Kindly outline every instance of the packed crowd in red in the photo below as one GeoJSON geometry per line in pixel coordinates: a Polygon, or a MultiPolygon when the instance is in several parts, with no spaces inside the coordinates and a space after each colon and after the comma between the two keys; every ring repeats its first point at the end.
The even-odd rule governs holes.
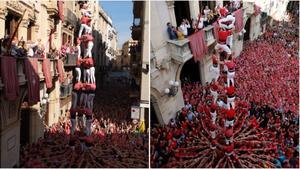
{"type": "Polygon", "coordinates": [[[299,73],[298,64],[299,60],[297,50],[299,47],[298,37],[291,35],[281,27],[278,27],[279,29],[270,30],[263,36],[258,39],[254,42],[246,42],[243,52],[236,61],[237,66],[236,77],[239,90],[236,92],[240,97],[245,99],[250,102],[254,102],[260,106],[267,105],[275,109],[280,109],[285,112],[290,111],[294,113],[298,113],[299,101],[299,81],[298,77],[299,73]]]}
{"type": "Polygon", "coordinates": [[[172,119],[168,125],[153,127],[151,133],[151,167],[203,167],[208,168],[212,167],[231,168],[235,167],[244,168],[282,168],[299,168],[299,133],[298,129],[299,121],[298,107],[299,105],[298,88],[299,84],[298,79],[299,73],[297,52],[298,48],[297,36],[284,31],[284,29],[273,28],[269,30],[262,36],[252,42],[245,42],[243,51],[240,57],[233,59],[236,65],[235,88],[236,93],[235,102],[235,120],[233,128],[228,130],[224,125],[225,119],[229,113],[218,103],[222,103],[226,93],[223,84],[224,75],[221,75],[217,83],[212,83],[202,87],[199,82],[182,84],[183,95],[185,103],[185,107],[177,113],[176,118],[172,119]],[[212,98],[211,89],[217,85],[219,96],[217,100],[218,106],[208,103],[212,98]],[[213,109],[217,109],[217,120],[216,125],[210,125],[211,116],[209,112],[213,109]],[[231,136],[234,144],[224,144],[231,136]],[[212,139],[212,131],[216,131],[216,139],[212,139]],[[232,156],[227,155],[233,152],[232,156]]]}
{"type": "Polygon", "coordinates": [[[75,168],[79,167],[83,168],[106,167],[117,167],[122,168],[135,167],[139,167],[143,168],[148,166],[148,137],[146,133],[138,133],[138,124],[133,124],[128,115],[130,111],[130,107],[131,103],[129,98],[128,92],[124,92],[126,87],[121,85],[121,86],[106,87],[105,90],[100,90],[96,92],[100,97],[95,99],[94,112],[94,119],[92,125],[92,136],[84,136],[84,133],[80,131],[79,125],[77,126],[74,136],[70,136],[70,120],[62,120],[48,128],[44,135],[44,139],[40,139],[35,143],[27,145],[21,150],[21,167],[70,167],[75,168]],[[117,107],[114,105],[118,103],[117,107]]]}

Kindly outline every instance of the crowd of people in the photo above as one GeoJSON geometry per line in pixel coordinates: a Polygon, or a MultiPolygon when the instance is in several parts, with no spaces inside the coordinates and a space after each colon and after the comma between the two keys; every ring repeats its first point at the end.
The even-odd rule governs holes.
{"type": "Polygon", "coordinates": [[[286,112],[290,111],[297,114],[299,105],[299,96],[298,98],[299,90],[299,81],[298,77],[299,73],[298,64],[299,59],[298,50],[299,46],[298,37],[294,35],[282,27],[276,27],[278,28],[268,30],[265,34],[253,42],[246,42],[244,49],[239,58],[236,59],[237,67],[237,82],[239,90],[237,94],[244,99],[260,106],[267,105],[274,109],[280,110],[282,112],[286,112]]]}
{"type": "MultiPolygon", "coordinates": [[[[167,32],[170,40],[182,40],[186,38],[199,30],[200,30],[210,25],[211,25],[219,19],[221,15],[220,12],[220,8],[222,8],[218,5],[213,9],[211,9],[206,5],[204,9],[202,11],[198,16],[198,18],[192,18],[191,21],[185,18],[183,19],[178,27],[176,27],[169,22],[167,24],[167,32]]],[[[236,0],[225,4],[224,7],[227,8],[230,13],[234,12],[242,7],[242,2],[238,0],[236,0]]]]}
{"type": "Polygon", "coordinates": [[[105,90],[98,90],[96,94],[100,96],[94,100],[94,115],[92,125],[91,124],[92,133],[90,137],[84,136],[84,135],[78,124],[74,136],[71,135],[71,127],[69,117],[61,118],[60,122],[48,127],[43,139],[39,139],[36,143],[26,145],[22,150],[20,167],[70,167],[75,168],[80,167],[84,168],[93,167],[117,167],[121,168],[134,167],[139,167],[143,168],[148,166],[148,136],[147,132],[141,132],[139,122],[135,123],[130,119],[130,107],[132,102],[129,97],[128,89],[125,90],[126,86],[119,84],[116,82],[111,82],[110,87],[106,86],[105,90]]]}
{"type": "Polygon", "coordinates": [[[203,86],[198,82],[188,82],[182,84],[182,91],[185,105],[167,125],[153,127],[151,131],[151,167],[158,167],[219,168],[232,168],[236,167],[243,168],[299,168],[299,105],[299,70],[298,66],[299,56],[298,32],[291,31],[292,28],[299,27],[292,22],[284,26],[280,22],[273,27],[268,28],[264,34],[252,42],[248,41],[244,43],[244,49],[239,57],[233,59],[236,73],[234,79],[235,102],[234,109],[224,110],[224,102],[226,107],[228,100],[229,86],[231,81],[225,82],[224,70],[217,80],[203,86]],[[232,128],[226,128],[226,122],[229,115],[234,117],[232,128]],[[218,97],[214,105],[214,87],[218,92],[218,97]],[[210,122],[216,119],[216,124],[210,122]],[[212,111],[217,113],[214,117],[212,111]]]}
{"type": "Polygon", "coordinates": [[[57,59],[59,58],[65,60],[67,57],[67,55],[71,55],[76,53],[76,47],[71,45],[69,41],[68,41],[63,45],[62,45],[60,49],[56,48],[54,44],[52,44],[52,45],[48,52],[46,52],[46,47],[49,47],[49,42],[43,43],[41,39],[38,39],[35,41],[30,40],[26,41],[21,38],[20,40],[16,37],[11,41],[11,45],[10,50],[7,54],[7,49],[9,45],[10,40],[10,36],[6,35],[4,38],[0,39],[0,44],[1,48],[0,51],[0,55],[4,55],[9,54],[14,57],[18,58],[19,57],[45,58],[43,57],[45,57],[53,59],[57,59]]]}
{"type": "Polygon", "coordinates": [[[224,108],[218,108],[218,124],[220,131],[217,136],[216,149],[212,149],[208,131],[210,106],[206,105],[210,94],[209,89],[211,85],[203,86],[198,82],[190,82],[182,85],[182,89],[186,106],[179,111],[174,119],[171,119],[168,125],[153,127],[151,131],[151,167],[187,167],[191,168],[198,167],[204,167],[208,168],[213,167],[237,167],[242,168],[247,167],[288,168],[290,167],[295,168],[299,168],[299,133],[298,129],[299,121],[299,116],[294,113],[288,112],[281,113],[267,106],[259,107],[249,103],[238,97],[236,100],[236,108],[237,116],[234,128],[234,149],[236,161],[231,161],[232,164],[224,162],[225,155],[223,151],[227,152],[227,148],[223,146],[224,142],[224,138],[223,134],[226,130],[221,126],[224,126],[224,108]]]}

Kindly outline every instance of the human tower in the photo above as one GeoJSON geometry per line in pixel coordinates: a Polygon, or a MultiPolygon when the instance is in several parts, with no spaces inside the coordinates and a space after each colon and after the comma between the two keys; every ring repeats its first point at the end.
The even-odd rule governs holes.
{"type": "MultiPolygon", "coordinates": [[[[276,143],[273,132],[259,128],[259,123],[255,117],[250,117],[248,112],[250,104],[237,98],[235,92],[235,84],[234,79],[236,66],[233,60],[232,44],[233,38],[233,33],[235,30],[235,17],[225,8],[220,8],[221,17],[218,21],[218,34],[216,38],[218,42],[215,48],[217,55],[212,55],[212,73],[215,79],[209,87],[210,93],[205,98],[201,106],[197,111],[202,114],[199,120],[199,124],[196,130],[200,130],[193,137],[193,142],[188,142],[187,146],[177,148],[174,155],[175,157],[170,160],[166,167],[211,168],[209,167],[226,168],[270,167],[274,167],[272,154],[275,154],[276,148],[276,143]]],[[[244,29],[240,32],[235,32],[240,35],[246,32],[244,29]]]]}
{"type": "Polygon", "coordinates": [[[91,22],[92,22],[92,13],[90,7],[89,1],[79,5],[82,16],[80,22],[80,28],[77,40],[77,58],[75,72],[76,72],[75,83],[72,94],[72,103],[70,111],[71,121],[71,135],[73,135],[76,129],[76,125],[78,125],[79,129],[84,131],[86,136],[91,136],[91,126],[93,115],[93,102],[95,95],[96,84],[95,75],[95,71],[93,59],[92,55],[93,41],[91,22]]]}

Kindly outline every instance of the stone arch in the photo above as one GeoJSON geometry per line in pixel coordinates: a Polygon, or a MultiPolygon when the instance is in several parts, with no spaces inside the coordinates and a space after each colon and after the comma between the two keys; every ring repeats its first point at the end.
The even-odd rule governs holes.
{"type": "Polygon", "coordinates": [[[176,78],[178,78],[182,83],[182,77],[184,74],[188,74],[192,80],[193,81],[200,81],[201,83],[201,79],[200,66],[199,62],[195,62],[193,58],[190,59],[186,61],[182,64],[180,66],[177,71],[176,78]]]}
{"type": "Polygon", "coordinates": [[[251,17],[248,17],[246,20],[245,24],[244,25],[244,29],[246,30],[246,34],[245,32],[243,39],[245,41],[246,40],[250,40],[251,33],[250,35],[251,31],[251,17]]]}

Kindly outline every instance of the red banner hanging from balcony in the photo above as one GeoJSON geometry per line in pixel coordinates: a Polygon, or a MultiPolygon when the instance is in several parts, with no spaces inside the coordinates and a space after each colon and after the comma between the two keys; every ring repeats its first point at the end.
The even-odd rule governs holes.
{"type": "Polygon", "coordinates": [[[50,71],[51,64],[50,59],[46,58],[43,59],[42,68],[45,79],[46,87],[48,88],[52,88],[52,82],[51,69],[50,71]]]}
{"type": "Polygon", "coordinates": [[[10,56],[2,56],[1,59],[1,74],[2,82],[4,85],[4,95],[7,100],[12,101],[16,100],[19,95],[19,84],[18,80],[17,73],[16,59],[10,56]]]}
{"type": "Polygon", "coordinates": [[[204,30],[201,30],[188,37],[188,38],[190,42],[190,47],[192,51],[192,53],[194,57],[195,62],[198,61],[199,61],[207,54],[208,50],[207,45],[205,41],[205,34],[204,30]]]}
{"type": "Polygon", "coordinates": [[[63,63],[61,59],[59,59],[57,60],[56,69],[59,74],[59,81],[61,84],[64,80],[64,74],[63,63]]]}
{"type": "Polygon", "coordinates": [[[242,9],[238,9],[238,10],[234,12],[235,20],[235,32],[239,32],[243,30],[243,11],[242,9]]]}
{"type": "Polygon", "coordinates": [[[63,7],[63,0],[58,0],[57,2],[58,10],[58,14],[61,21],[64,22],[64,18],[63,7]]]}
{"type": "Polygon", "coordinates": [[[40,101],[40,80],[38,72],[38,59],[36,58],[26,58],[25,63],[25,74],[27,79],[28,93],[28,103],[30,106],[35,104],[40,101]]]}

